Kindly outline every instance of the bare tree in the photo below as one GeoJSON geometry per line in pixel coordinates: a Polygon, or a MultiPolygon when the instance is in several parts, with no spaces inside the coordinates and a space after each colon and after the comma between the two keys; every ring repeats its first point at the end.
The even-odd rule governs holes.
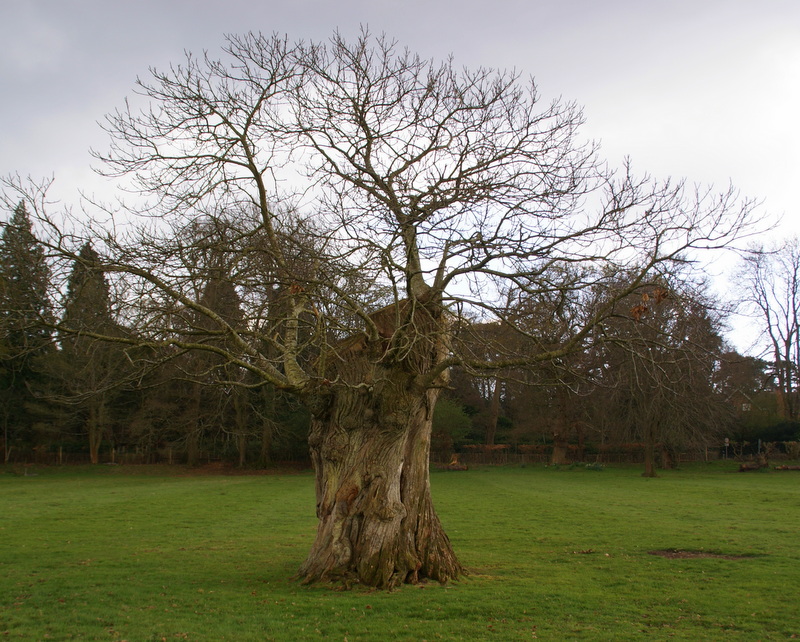
{"type": "Polygon", "coordinates": [[[779,408],[783,418],[792,421],[800,420],[800,243],[797,238],[792,238],[769,250],[755,248],[745,259],[740,267],[739,276],[743,302],[758,321],[762,328],[762,337],[767,340],[767,351],[772,358],[776,387],[779,398],[779,408]]]}
{"type": "Polygon", "coordinates": [[[329,578],[381,587],[428,578],[445,582],[464,572],[432,506],[428,476],[432,412],[452,365],[459,364],[475,372],[490,372],[560,357],[585,346],[618,300],[637,288],[650,273],[665,273],[698,250],[724,246],[747,226],[751,204],[738,202],[732,190],[719,195],[604,170],[593,149],[578,138],[582,112],[569,103],[541,104],[534,85],[510,73],[423,60],[385,39],[364,34],[352,43],[335,34],[328,45],[290,44],[285,40],[252,34],[228,39],[223,60],[193,57],[138,84],[150,106],[141,113],[129,107],[109,116],[106,125],[113,142],[109,153],[97,154],[106,173],[132,178],[149,199],[144,210],[159,221],[128,239],[106,237],[105,273],[126,274],[137,304],[148,300],[161,310],[161,329],[148,335],[145,325],[137,341],[178,350],[205,350],[304,400],[313,415],[309,441],[316,472],[318,532],[299,577],[308,582],[329,578]],[[242,246],[241,256],[269,265],[268,306],[261,310],[242,295],[245,321],[237,328],[207,305],[190,288],[191,267],[180,260],[180,230],[200,212],[257,213],[257,226],[242,233],[260,241],[242,246]],[[627,290],[616,292],[604,306],[574,318],[558,346],[539,340],[531,327],[513,329],[535,343],[536,350],[518,350],[524,341],[500,345],[485,357],[461,353],[456,335],[463,319],[515,327],[506,303],[510,289],[523,292],[531,299],[555,294],[565,299],[586,288],[601,288],[622,265],[640,265],[627,290]],[[175,309],[189,309],[207,318],[216,342],[163,330],[163,322],[175,309]],[[292,231],[300,221],[311,244],[298,242],[292,231]]]}
{"type": "Polygon", "coordinates": [[[618,318],[607,324],[605,343],[598,380],[597,394],[602,398],[602,405],[596,409],[609,415],[618,428],[617,438],[639,441],[644,449],[645,477],[655,477],[657,451],[661,450],[663,467],[672,467],[676,453],[689,446],[701,447],[721,442],[721,432],[729,417],[725,400],[714,387],[714,378],[719,366],[723,344],[720,333],[721,322],[715,306],[704,293],[705,288],[668,290],[662,285],[654,285],[620,302],[618,318]]]}

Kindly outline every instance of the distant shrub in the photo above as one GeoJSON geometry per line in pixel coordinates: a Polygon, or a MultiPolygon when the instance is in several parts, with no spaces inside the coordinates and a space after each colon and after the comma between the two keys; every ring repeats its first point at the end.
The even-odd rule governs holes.
{"type": "Polygon", "coordinates": [[[800,459],[800,442],[796,441],[785,441],[784,444],[785,450],[788,456],[792,459],[800,459]]]}

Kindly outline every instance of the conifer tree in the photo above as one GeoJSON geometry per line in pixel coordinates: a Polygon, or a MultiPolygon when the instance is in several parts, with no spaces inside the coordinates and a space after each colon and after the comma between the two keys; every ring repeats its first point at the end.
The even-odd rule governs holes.
{"type": "MultiPolygon", "coordinates": [[[[82,247],[68,279],[64,310],[63,327],[73,332],[89,331],[106,332],[114,326],[111,316],[110,289],[104,273],[98,269],[99,256],[90,243],[86,243],[82,247]]],[[[73,341],[77,338],[67,336],[63,340],[73,341]]]]}
{"type": "MultiPolygon", "coordinates": [[[[232,436],[235,441],[240,465],[245,464],[247,440],[249,435],[248,422],[247,389],[243,387],[245,373],[242,369],[212,353],[189,353],[186,360],[185,372],[193,382],[189,384],[185,418],[188,464],[197,465],[202,442],[214,434],[232,436]]],[[[200,299],[201,304],[212,310],[231,327],[241,329],[243,322],[242,301],[230,278],[229,269],[223,265],[223,259],[212,252],[209,266],[200,266],[200,272],[207,272],[200,299]]],[[[187,336],[204,343],[229,350],[229,339],[219,334],[203,315],[189,314],[187,336]]]]}
{"type": "Polygon", "coordinates": [[[114,321],[111,312],[111,300],[109,284],[99,265],[99,256],[88,241],[81,249],[68,278],[61,337],[62,356],[58,370],[64,394],[65,405],[73,411],[69,413],[71,419],[88,438],[91,463],[99,463],[99,449],[104,438],[113,438],[113,402],[120,385],[124,380],[126,369],[119,344],[95,340],[91,334],[119,335],[121,330],[114,321]]]}
{"type": "Polygon", "coordinates": [[[43,248],[33,233],[31,221],[24,202],[20,202],[9,221],[5,224],[0,242],[0,273],[2,277],[0,284],[0,313],[2,317],[4,335],[13,356],[28,358],[46,349],[50,342],[51,332],[47,324],[51,319],[51,307],[48,295],[49,279],[50,275],[43,248]]]}
{"type": "Polygon", "coordinates": [[[31,220],[24,202],[19,202],[9,221],[2,225],[3,229],[0,239],[0,380],[0,420],[3,426],[4,460],[8,460],[12,440],[30,440],[34,418],[34,399],[31,388],[41,376],[38,361],[48,352],[51,341],[51,306],[48,294],[50,274],[43,247],[34,235],[31,220]]]}

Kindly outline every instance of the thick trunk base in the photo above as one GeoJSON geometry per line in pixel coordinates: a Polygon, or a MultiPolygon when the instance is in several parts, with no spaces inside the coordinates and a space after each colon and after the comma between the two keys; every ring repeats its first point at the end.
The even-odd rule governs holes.
{"type": "Polygon", "coordinates": [[[309,442],[316,473],[317,512],[319,523],[316,538],[308,557],[297,575],[305,583],[330,580],[348,585],[356,583],[387,590],[403,583],[417,583],[427,579],[444,582],[456,579],[464,572],[434,510],[430,494],[429,459],[432,414],[438,391],[410,393],[405,385],[388,384],[372,389],[348,389],[339,391],[325,413],[314,417],[309,442]]]}

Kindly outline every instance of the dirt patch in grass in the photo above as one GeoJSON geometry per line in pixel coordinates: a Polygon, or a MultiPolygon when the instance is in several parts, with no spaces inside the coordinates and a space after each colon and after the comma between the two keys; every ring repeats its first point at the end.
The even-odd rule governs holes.
{"type": "Polygon", "coordinates": [[[734,560],[746,559],[755,557],[755,555],[749,554],[724,554],[706,551],[671,549],[664,549],[662,550],[654,550],[648,551],[649,554],[670,559],[695,559],[710,558],[734,560]]]}

